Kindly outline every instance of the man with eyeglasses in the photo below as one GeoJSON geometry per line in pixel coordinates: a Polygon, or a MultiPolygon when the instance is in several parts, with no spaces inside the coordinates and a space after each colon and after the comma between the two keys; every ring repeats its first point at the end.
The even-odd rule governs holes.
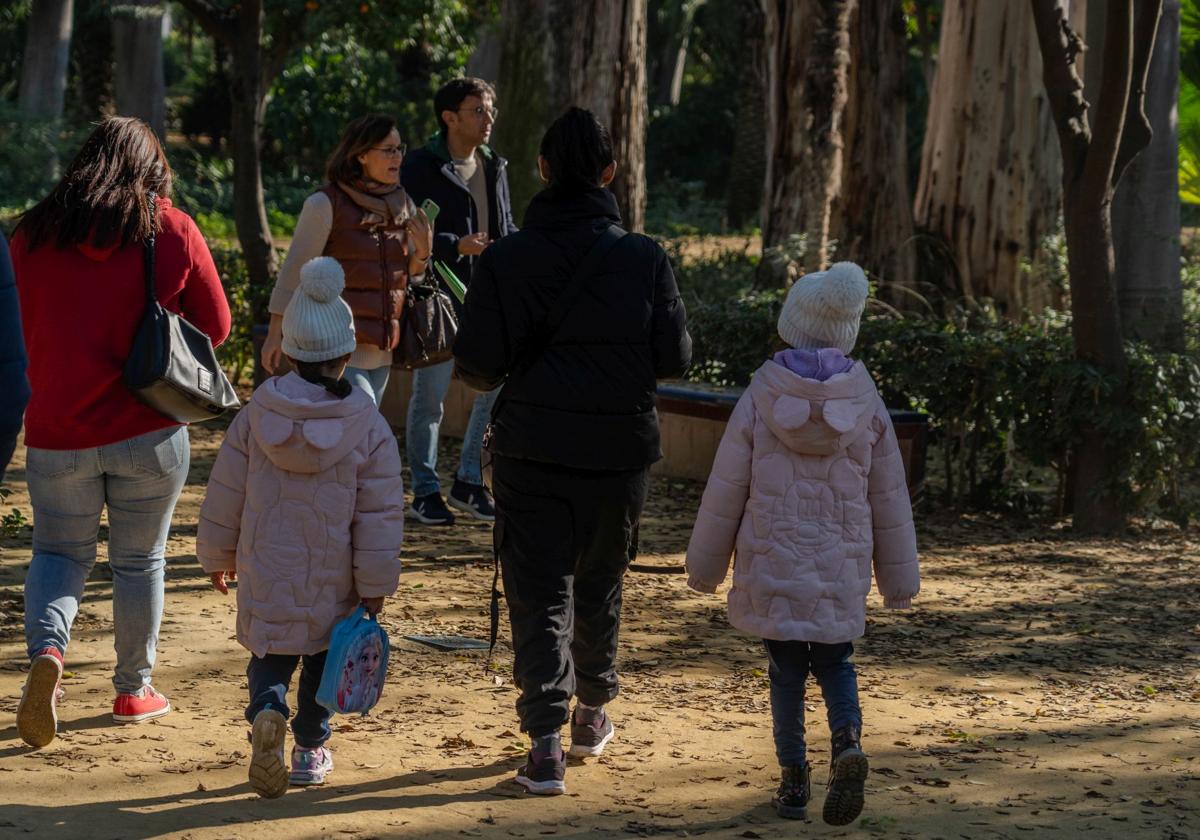
{"type": "MultiPolygon", "coordinates": [[[[449,266],[468,286],[476,259],[490,243],[517,230],[512,215],[505,160],[487,145],[497,114],[494,88],[478,78],[459,78],[448,83],[435,93],[434,106],[440,130],[422,147],[405,156],[401,169],[401,183],[418,206],[429,198],[440,207],[434,223],[433,258],[449,266]]],[[[437,471],[437,444],[444,403],[453,371],[453,361],[415,370],[407,418],[407,458],[412,475],[413,504],[410,515],[424,524],[453,525],[455,518],[443,499],[437,471]]],[[[466,431],[456,478],[448,498],[449,505],[479,520],[494,521],[495,509],[491,493],[483,484],[480,461],[482,439],[497,392],[493,391],[476,396],[466,431]]],[[[460,315],[460,303],[451,296],[460,315]]]]}

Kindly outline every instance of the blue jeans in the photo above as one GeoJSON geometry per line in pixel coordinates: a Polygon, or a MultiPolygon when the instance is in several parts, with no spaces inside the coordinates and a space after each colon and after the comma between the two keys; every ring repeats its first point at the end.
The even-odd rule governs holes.
{"type": "MultiPolygon", "coordinates": [[[[406,432],[407,456],[412,476],[412,490],[416,498],[440,492],[440,482],[437,475],[438,435],[443,415],[443,404],[449,388],[453,371],[453,360],[414,370],[412,392],[407,413],[406,432]]],[[[460,481],[475,485],[482,485],[481,458],[482,442],[498,390],[480,393],[475,398],[463,442],[457,477],[460,481]]]]}
{"type": "Polygon", "coordinates": [[[246,720],[252,723],[259,712],[269,708],[279,712],[287,719],[291,716],[286,697],[291,680],[298,664],[303,662],[297,693],[297,712],[291,726],[296,744],[302,747],[312,749],[323,745],[332,734],[328,723],[333,713],[315,701],[325,663],[327,651],[309,655],[268,654],[264,657],[253,656],[246,668],[250,702],[246,709],[246,720]]]}
{"type": "Polygon", "coordinates": [[[95,562],[101,513],[107,505],[109,524],[108,552],[113,578],[113,614],[116,666],[113,683],[118,693],[135,693],[149,683],[155,659],[164,595],[165,545],[174,508],[187,476],[190,460],[189,440],[186,425],[164,429],[100,447],[77,450],[50,450],[28,447],[27,478],[33,512],[33,557],[25,582],[25,634],[30,657],[48,646],[65,653],[87,579],[95,562]]]}
{"type": "Polygon", "coordinates": [[[355,387],[363,390],[372,397],[377,406],[381,405],[382,398],[390,375],[390,366],[385,365],[378,368],[367,370],[350,366],[346,368],[344,376],[355,387]]]}
{"type": "Polygon", "coordinates": [[[828,644],[793,641],[764,640],[769,660],[770,694],[773,719],[773,733],[778,761],[781,766],[804,765],[806,757],[805,728],[805,686],[808,674],[812,672],[820,686],[827,710],[829,730],[833,733],[848,725],[861,726],[861,711],[859,706],[856,672],[850,658],[853,652],[853,643],[828,644]]]}

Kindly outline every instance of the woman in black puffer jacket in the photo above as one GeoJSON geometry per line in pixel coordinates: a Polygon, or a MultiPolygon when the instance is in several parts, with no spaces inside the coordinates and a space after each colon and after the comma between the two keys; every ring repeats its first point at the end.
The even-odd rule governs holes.
{"type": "Polygon", "coordinates": [[[542,141],[538,168],[549,186],[531,200],[521,230],[491,245],[476,265],[455,348],[456,374],[481,391],[504,385],[495,405],[490,440],[497,516],[494,540],[503,575],[512,631],[521,728],[534,739],[529,757],[516,779],[533,793],[565,792],[560,728],[571,720],[571,755],[599,756],[614,732],[603,706],[619,693],[615,664],[623,574],[636,551],[637,525],[645,498],[650,464],[662,457],[654,398],[657,379],[682,375],[692,355],[683,306],[666,253],[649,237],[619,231],[619,208],[608,186],[617,169],[608,132],[592,113],[573,107],[550,127],[542,141]],[[571,695],[579,701],[571,714],[571,695]]]}

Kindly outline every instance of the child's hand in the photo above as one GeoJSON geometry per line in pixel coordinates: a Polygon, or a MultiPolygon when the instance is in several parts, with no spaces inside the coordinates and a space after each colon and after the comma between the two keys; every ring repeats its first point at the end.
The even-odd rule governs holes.
{"type": "Polygon", "coordinates": [[[236,581],[236,570],[224,570],[210,573],[210,578],[213,588],[222,594],[227,595],[229,591],[226,581],[232,582],[236,581]]]}
{"type": "Polygon", "coordinates": [[[361,602],[370,615],[374,616],[381,612],[385,599],[382,595],[381,597],[369,598],[363,598],[361,602]]]}

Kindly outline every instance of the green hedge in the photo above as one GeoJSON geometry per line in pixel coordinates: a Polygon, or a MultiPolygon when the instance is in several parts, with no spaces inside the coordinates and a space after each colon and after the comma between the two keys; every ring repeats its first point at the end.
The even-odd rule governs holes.
{"type": "MultiPolygon", "coordinates": [[[[922,411],[930,416],[931,440],[938,449],[939,474],[934,476],[944,502],[958,508],[1061,509],[1067,489],[1068,456],[1081,421],[1099,421],[1111,439],[1121,442],[1119,458],[1111,466],[1111,481],[1129,496],[1135,511],[1185,521],[1200,511],[1194,477],[1200,459],[1200,353],[1194,344],[1182,353],[1156,352],[1138,344],[1129,344],[1131,406],[1121,413],[1108,400],[1113,386],[1094,368],[1074,359],[1069,316],[1051,311],[1020,324],[1000,319],[988,310],[956,313],[953,318],[901,315],[872,304],[863,323],[855,353],[871,370],[889,407],[922,411]]],[[[694,343],[694,362],[689,379],[743,387],[766,358],[781,345],[774,328],[783,291],[757,292],[751,288],[757,260],[738,254],[724,254],[712,260],[683,260],[676,250],[675,264],[694,343]]],[[[1185,271],[1188,335],[1199,335],[1196,262],[1185,271]]]]}

